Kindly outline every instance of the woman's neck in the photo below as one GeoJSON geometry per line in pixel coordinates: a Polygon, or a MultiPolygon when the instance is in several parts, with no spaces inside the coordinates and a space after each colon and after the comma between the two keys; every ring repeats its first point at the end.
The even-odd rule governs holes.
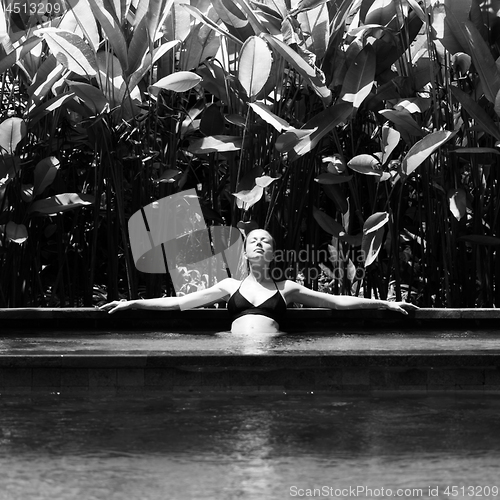
{"type": "Polygon", "coordinates": [[[270,269],[268,265],[261,266],[254,264],[250,266],[250,272],[248,278],[249,278],[259,283],[268,282],[273,281],[271,275],[270,269]]]}

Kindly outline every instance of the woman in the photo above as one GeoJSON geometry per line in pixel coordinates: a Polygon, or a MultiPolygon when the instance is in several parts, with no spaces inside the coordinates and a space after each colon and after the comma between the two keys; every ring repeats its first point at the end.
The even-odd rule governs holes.
{"type": "Polygon", "coordinates": [[[168,310],[189,309],[203,306],[221,300],[227,300],[227,306],[232,318],[231,333],[279,333],[279,324],[286,312],[287,304],[293,302],[301,303],[308,307],[321,307],[335,309],[387,309],[407,314],[407,310],[418,309],[414,305],[403,302],[391,302],[347,296],[337,296],[311,290],[291,280],[276,282],[271,277],[270,265],[274,256],[274,240],[268,231],[256,229],[249,232],[246,238],[244,248],[244,257],[249,265],[249,275],[242,281],[231,278],[225,279],[210,288],[194,292],[183,296],[142,300],[116,301],[103,305],[100,309],[107,310],[111,313],[126,309],[145,309],[168,310]]]}

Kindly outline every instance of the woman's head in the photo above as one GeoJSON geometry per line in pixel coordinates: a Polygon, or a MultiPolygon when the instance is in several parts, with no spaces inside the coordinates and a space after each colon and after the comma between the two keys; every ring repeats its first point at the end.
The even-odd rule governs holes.
{"type": "Polygon", "coordinates": [[[254,229],[247,234],[244,244],[244,253],[247,259],[252,262],[258,262],[263,261],[269,263],[274,259],[275,241],[271,234],[267,231],[262,229],[254,229]]]}

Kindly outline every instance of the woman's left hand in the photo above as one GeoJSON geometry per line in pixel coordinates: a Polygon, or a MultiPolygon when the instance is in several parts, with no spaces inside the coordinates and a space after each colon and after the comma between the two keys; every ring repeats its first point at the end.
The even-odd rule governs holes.
{"type": "Polygon", "coordinates": [[[133,307],[134,301],[127,301],[126,299],[122,299],[118,301],[113,301],[105,304],[99,307],[99,309],[104,311],[108,311],[109,314],[112,314],[116,312],[116,311],[129,309],[133,307]]]}
{"type": "Polygon", "coordinates": [[[418,307],[413,304],[405,302],[386,302],[386,309],[387,309],[398,312],[404,314],[408,315],[408,311],[413,311],[419,309],[418,307]]]}

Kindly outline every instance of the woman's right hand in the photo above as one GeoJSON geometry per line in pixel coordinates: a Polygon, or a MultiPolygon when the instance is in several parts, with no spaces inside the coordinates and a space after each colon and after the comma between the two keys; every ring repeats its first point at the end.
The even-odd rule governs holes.
{"type": "Polygon", "coordinates": [[[116,311],[130,309],[132,308],[135,301],[128,301],[125,299],[123,299],[119,301],[113,301],[109,303],[103,305],[98,308],[101,310],[106,311],[106,310],[111,314],[115,313],[116,311]]]}

